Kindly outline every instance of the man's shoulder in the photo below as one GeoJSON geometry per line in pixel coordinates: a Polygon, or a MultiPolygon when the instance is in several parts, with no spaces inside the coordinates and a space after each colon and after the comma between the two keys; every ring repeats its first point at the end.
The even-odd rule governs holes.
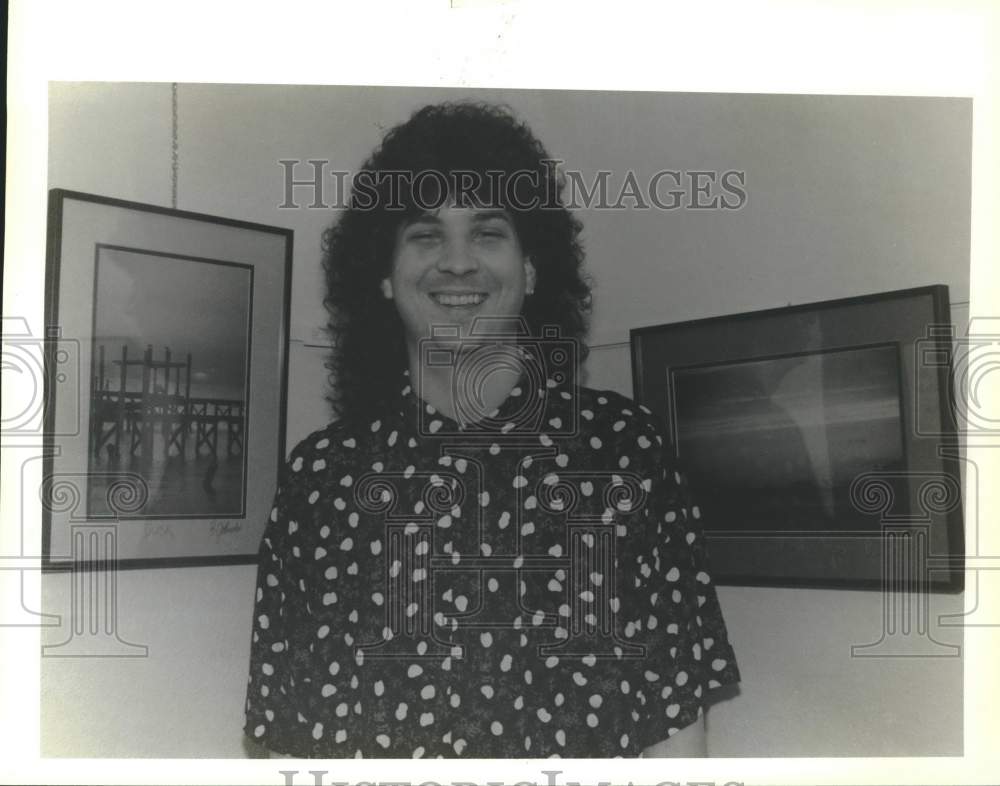
{"type": "Polygon", "coordinates": [[[348,454],[357,443],[361,430],[342,420],[329,422],[326,426],[312,432],[298,442],[289,452],[286,463],[294,471],[298,471],[304,463],[310,465],[321,462],[324,464],[333,463],[340,454],[348,454]]]}
{"type": "Polygon", "coordinates": [[[616,391],[592,388],[579,385],[576,389],[576,403],[582,425],[589,422],[599,425],[610,421],[615,424],[621,423],[620,430],[650,431],[662,436],[664,432],[661,418],[646,406],[616,391]]]}

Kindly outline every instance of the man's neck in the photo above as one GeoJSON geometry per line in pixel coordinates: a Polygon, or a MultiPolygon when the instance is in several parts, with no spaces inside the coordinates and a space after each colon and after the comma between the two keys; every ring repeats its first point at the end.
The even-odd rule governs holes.
{"type": "Polygon", "coordinates": [[[420,366],[421,358],[415,356],[416,352],[410,352],[410,377],[416,395],[447,417],[459,421],[458,413],[462,413],[465,420],[483,418],[502,405],[520,379],[522,368],[520,362],[511,362],[519,356],[512,347],[507,353],[497,349],[504,354],[499,355],[495,368],[484,368],[482,362],[464,362],[459,357],[453,364],[428,366],[425,362],[420,366]]]}

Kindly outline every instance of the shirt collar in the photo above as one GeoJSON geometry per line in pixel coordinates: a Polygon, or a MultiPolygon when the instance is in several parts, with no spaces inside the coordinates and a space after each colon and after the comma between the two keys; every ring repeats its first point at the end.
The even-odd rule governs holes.
{"type": "Polygon", "coordinates": [[[552,417],[552,410],[565,402],[569,381],[566,375],[546,374],[544,366],[533,353],[518,346],[523,362],[519,380],[502,404],[491,412],[476,411],[457,413],[457,419],[445,415],[417,395],[409,369],[403,369],[398,379],[398,406],[400,415],[413,432],[428,437],[453,435],[457,433],[511,435],[535,434],[545,430],[545,423],[552,417]]]}

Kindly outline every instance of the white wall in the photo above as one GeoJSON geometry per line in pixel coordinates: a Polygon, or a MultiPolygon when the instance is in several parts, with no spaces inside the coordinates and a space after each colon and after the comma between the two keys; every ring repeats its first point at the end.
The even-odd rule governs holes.
{"type": "MultiPolygon", "coordinates": [[[[660,169],[737,169],[746,171],[749,201],[740,211],[581,211],[596,301],[588,384],[632,392],[627,339],[631,327],[935,283],[950,285],[954,319],[963,330],[968,298],[968,106],[959,101],[771,96],[341,88],[221,87],[183,84],[179,90],[178,207],[295,229],[288,434],[290,444],[326,420],[322,387],[324,350],[315,346],[323,317],[318,263],[320,234],[334,216],[327,210],[278,210],[283,198],[282,158],[324,158],[340,169],[356,168],[384,130],[430,99],[472,96],[508,102],[527,120],[552,153],[588,176],[600,169],[649,175],[660,169]]],[[[850,658],[851,645],[877,641],[882,629],[882,599],[878,592],[722,587],[720,595],[743,675],[742,691],[710,712],[710,750],[716,756],[959,754],[962,746],[962,660],[958,658],[850,658]]],[[[254,573],[252,566],[122,571],[119,577],[118,634],[129,641],[150,646],[147,659],[44,658],[42,666],[44,756],[243,756],[241,725],[254,573]]],[[[51,94],[49,184],[168,206],[171,192],[170,85],[54,85],[51,94]]],[[[69,596],[66,576],[45,577],[43,610],[68,617],[69,596]]],[[[933,596],[929,618],[962,610],[962,596],[933,596]]],[[[934,622],[931,634],[941,642],[961,643],[961,628],[941,628],[934,622]]],[[[53,644],[68,636],[65,628],[46,632],[53,644]]]]}

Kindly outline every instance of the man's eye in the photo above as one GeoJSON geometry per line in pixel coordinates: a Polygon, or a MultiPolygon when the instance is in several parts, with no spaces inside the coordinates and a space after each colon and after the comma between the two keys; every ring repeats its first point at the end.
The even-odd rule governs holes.
{"type": "Polygon", "coordinates": [[[479,230],[478,231],[478,236],[492,239],[495,238],[503,238],[506,236],[503,230],[491,228],[484,228],[479,230]]]}
{"type": "Polygon", "coordinates": [[[438,235],[434,231],[417,231],[410,234],[410,239],[420,241],[432,241],[437,239],[438,235]]]}

